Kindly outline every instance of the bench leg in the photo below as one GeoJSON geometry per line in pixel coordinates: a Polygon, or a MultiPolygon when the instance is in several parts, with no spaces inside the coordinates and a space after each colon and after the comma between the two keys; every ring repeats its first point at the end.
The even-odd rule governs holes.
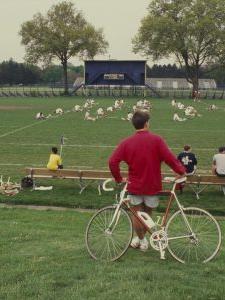
{"type": "Polygon", "coordinates": [[[101,192],[102,188],[102,184],[100,182],[98,185],[98,190],[99,196],[103,194],[101,192]]]}
{"type": "Polygon", "coordinates": [[[89,184],[90,183],[84,184],[84,183],[82,179],[80,177],[79,182],[80,189],[79,194],[80,194],[86,189],[89,184]]]}
{"type": "Polygon", "coordinates": [[[88,184],[82,187],[81,188],[79,192],[80,195],[84,190],[85,190],[88,185],[88,184]]]}
{"type": "Polygon", "coordinates": [[[83,188],[83,183],[80,177],[79,182],[80,192],[78,193],[81,193],[81,191],[83,188]]]}
{"type": "MultiPolygon", "coordinates": [[[[80,194],[92,183],[96,182],[97,181],[93,181],[89,180],[90,181],[85,184],[84,183],[81,178],[80,183],[80,189],[79,194],[80,194]]],[[[101,191],[100,192],[101,194],[101,191]]]]}
{"type": "Polygon", "coordinates": [[[200,198],[199,194],[205,190],[208,186],[209,185],[205,185],[201,188],[200,189],[200,185],[197,185],[193,187],[191,184],[190,187],[195,194],[198,201],[200,198]]]}
{"type": "Polygon", "coordinates": [[[80,179],[79,182],[80,189],[79,194],[81,194],[89,185],[97,182],[98,184],[97,188],[98,190],[98,194],[101,195],[102,195],[102,179],[101,181],[97,180],[89,180],[89,182],[85,184],[84,183],[82,179],[80,179]]]}

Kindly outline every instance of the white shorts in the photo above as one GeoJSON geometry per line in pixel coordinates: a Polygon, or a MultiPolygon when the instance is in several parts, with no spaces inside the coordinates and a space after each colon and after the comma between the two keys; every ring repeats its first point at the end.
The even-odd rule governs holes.
{"type": "Polygon", "coordinates": [[[157,207],[159,203],[159,199],[158,196],[154,195],[153,196],[147,195],[140,195],[128,194],[128,199],[130,200],[131,204],[135,206],[135,205],[139,205],[143,203],[147,206],[151,208],[155,208],[157,207]]]}

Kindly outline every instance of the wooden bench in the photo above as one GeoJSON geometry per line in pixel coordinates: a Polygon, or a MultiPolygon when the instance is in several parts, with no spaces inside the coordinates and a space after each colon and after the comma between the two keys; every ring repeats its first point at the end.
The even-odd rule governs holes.
{"type": "MultiPolygon", "coordinates": [[[[45,168],[26,168],[25,171],[27,176],[30,176],[33,180],[35,186],[35,178],[57,178],[70,179],[79,180],[80,192],[81,194],[87,187],[90,183],[94,182],[98,182],[98,191],[100,195],[101,193],[102,182],[107,179],[112,178],[110,171],[96,170],[80,170],[64,169],[60,169],[55,171],[51,171],[45,168]]],[[[187,177],[186,185],[187,183],[193,191],[197,199],[201,198],[199,196],[209,185],[219,185],[217,186],[225,185],[225,177],[219,177],[215,175],[199,174],[195,174],[187,177]]],[[[162,178],[170,176],[170,177],[175,175],[171,173],[163,173],[162,178]]],[[[127,172],[122,172],[122,177],[127,177],[127,172]]],[[[162,180],[164,183],[166,181],[162,180]]]]}
{"type": "Polygon", "coordinates": [[[186,183],[190,185],[190,187],[193,191],[195,194],[197,199],[201,198],[200,197],[199,195],[209,186],[221,186],[225,185],[225,177],[219,177],[215,175],[205,174],[194,174],[196,175],[188,176],[187,175],[187,179],[186,183]]]}
{"type": "MultiPolygon", "coordinates": [[[[216,186],[214,185],[220,186],[225,185],[225,177],[219,177],[215,175],[207,174],[196,174],[188,176],[187,177],[187,181],[184,183],[190,186],[196,197],[198,200],[200,197],[200,193],[201,193],[209,186],[216,186]]],[[[174,176],[174,174],[169,173],[165,173],[161,175],[163,175],[163,178],[168,176],[174,176]]],[[[163,179],[162,181],[165,183],[167,182],[163,179]]]]}
{"type": "MultiPolygon", "coordinates": [[[[111,173],[109,171],[95,170],[80,170],[64,169],[60,169],[53,171],[49,170],[46,168],[25,168],[25,174],[33,179],[33,189],[35,186],[35,179],[42,178],[53,178],[66,179],[70,179],[79,180],[80,194],[85,190],[90,183],[97,182],[98,184],[98,190],[99,194],[101,194],[102,186],[103,181],[112,177],[111,173]]],[[[122,176],[127,177],[127,173],[126,172],[122,172],[122,176]]]]}

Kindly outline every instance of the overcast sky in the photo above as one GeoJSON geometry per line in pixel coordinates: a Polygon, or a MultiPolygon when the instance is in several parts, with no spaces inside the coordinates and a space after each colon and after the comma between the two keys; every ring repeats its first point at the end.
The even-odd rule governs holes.
{"type": "MultiPolygon", "coordinates": [[[[132,53],[131,39],[137,32],[141,20],[147,12],[146,8],[149,4],[149,0],[70,0],[75,3],[76,8],[82,11],[86,19],[96,27],[103,27],[106,40],[109,42],[109,47],[107,55],[95,58],[102,59],[108,59],[109,57],[113,59],[144,59],[140,55],[136,55],[132,53]]],[[[33,15],[38,12],[45,14],[52,5],[61,2],[60,0],[0,0],[0,31],[1,35],[0,58],[0,62],[12,58],[19,62],[23,62],[25,52],[24,47],[20,43],[21,38],[18,34],[22,23],[28,20],[32,19],[33,15]]],[[[77,60],[71,58],[70,62],[77,64],[80,64],[77,60]]]]}

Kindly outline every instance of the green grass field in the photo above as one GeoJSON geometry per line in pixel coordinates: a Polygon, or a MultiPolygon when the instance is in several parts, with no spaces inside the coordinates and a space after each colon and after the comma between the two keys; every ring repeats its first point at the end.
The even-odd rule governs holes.
{"type": "MultiPolygon", "coordinates": [[[[160,261],[158,253],[151,249],[145,253],[131,249],[117,262],[106,264],[94,261],[87,254],[84,243],[84,232],[91,213],[41,211],[35,211],[23,209],[0,209],[0,223],[1,227],[0,244],[1,253],[0,260],[1,265],[0,282],[0,299],[7,299],[96,299],[153,299],[214,299],[224,299],[225,288],[223,283],[225,274],[224,267],[224,261],[225,257],[224,246],[219,254],[212,262],[202,265],[197,264],[185,265],[178,263],[167,253],[167,260],[160,261]]],[[[224,220],[221,224],[223,231],[225,227],[224,220]]]]}
{"type": "MultiPolygon", "coordinates": [[[[50,147],[59,143],[61,134],[68,138],[63,152],[64,164],[66,166],[74,165],[96,168],[107,168],[107,159],[116,144],[122,139],[133,132],[130,123],[122,121],[120,117],[125,116],[135,102],[132,98],[126,100],[126,107],[121,111],[113,113],[107,118],[99,120],[95,123],[83,121],[84,113],[69,113],[57,118],[51,119],[44,121],[37,121],[33,118],[38,111],[44,112],[45,114],[52,113],[55,108],[61,107],[65,110],[71,109],[76,104],[80,104],[85,101],[80,98],[7,98],[8,99],[0,98],[0,118],[1,156],[0,161],[3,172],[12,175],[20,173],[24,166],[39,165],[45,166],[48,156],[50,147]],[[23,164],[22,169],[19,164],[23,164]]],[[[162,135],[175,153],[179,152],[185,143],[190,143],[199,159],[199,169],[210,170],[212,156],[215,152],[220,144],[224,144],[225,135],[224,130],[225,102],[221,100],[206,100],[194,105],[198,110],[202,117],[182,123],[176,123],[172,121],[173,110],[168,100],[156,99],[151,101],[153,104],[153,110],[151,116],[151,130],[158,134],[162,135]],[[209,112],[205,109],[211,103],[215,103],[221,108],[215,112],[209,112]]],[[[98,106],[105,107],[113,104],[113,99],[97,98],[98,106]]],[[[191,100],[183,100],[184,105],[193,104],[191,100]]]]}
{"type": "MultiPolygon", "coordinates": [[[[133,106],[137,99],[129,98],[125,100],[126,105],[123,110],[112,113],[106,118],[91,122],[83,121],[84,113],[67,113],[60,117],[42,121],[36,121],[34,117],[39,110],[46,114],[51,113],[59,106],[68,111],[76,104],[83,104],[85,99],[73,97],[69,98],[0,98],[0,145],[1,149],[0,164],[1,172],[6,178],[10,176],[12,180],[20,181],[24,174],[24,167],[45,167],[48,160],[51,146],[59,145],[61,134],[68,138],[63,149],[63,163],[65,168],[90,169],[107,169],[108,158],[121,139],[133,133],[132,124],[121,120],[133,106]]],[[[175,154],[180,152],[184,144],[190,143],[198,158],[199,164],[198,169],[210,173],[212,156],[217,150],[218,146],[223,145],[225,138],[224,128],[225,102],[221,100],[207,100],[194,104],[202,117],[182,123],[176,123],[172,121],[173,109],[168,99],[150,99],[153,105],[153,110],[151,114],[151,130],[163,136],[175,154]],[[215,112],[210,112],[206,109],[210,103],[215,103],[220,108],[215,112]]],[[[0,200],[5,202],[53,205],[76,207],[92,207],[97,208],[112,202],[112,195],[106,194],[102,197],[98,197],[94,186],[89,188],[80,196],[77,183],[72,181],[54,180],[47,181],[39,180],[38,184],[47,185],[54,184],[53,192],[39,192],[23,191],[14,197],[8,198],[1,196],[0,200]]],[[[199,206],[212,210],[216,213],[224,214],[224,198],[218,187],[206,190],[198,202],[199,206]]],[[[113,99],[97,98],[98,107],[106,107],[113,104],[113,99]]],[[[185,203],[196,203],[195,197],[187,187],[187,191],[183,197],[185,203]]],[[[193,104],[192,100],[183,100],[184,105],[193,104]]],[[[94,115],[96,108],[90,112],[94,115]]],[[[166,166],[162,168],[167,171],[166,166]]]]}
{"type": "MultiPolygon", "coordinates": [[[[58,212],[0,208],[1,241],[0,246],[1,274],[0,299],[158,299],[162,297],[166,299],[224,299],[224,291],[223,281],[224,273],[223,263],[225,255],[223,242],[221,251],[216,259],[205,265],[183,265],[175,261],[168,255],[166,261],[161,262],[156,251],[150,250],[145,254],[130,249],[120,261],[107,265],[94,262],[86,253],[84,241],[84,231],[92,213],[85,212],[65,211],[58,212]]],[[[39,110],[46,114],[51,113],[59,106],[68,111],[76,104],[82,104],[85,99],[72,98],[0,98],[0,169],[6,180],[9,175],[13,181],[19,181],[24,175],[24,168],[33,166],[45,167],[48,160],[51,146],[59,145],[61,134],[67,138],[63,151],[63,163],[65,168],[91,169],[107,169],[107,159],[119,141],[133,132],[131,124],[121,120],[127,113],[137,100],[133,98],[125,99],[126,105],[124,109],[96,122],[88,122],[83,120],[84,113],[67,113],[60,117],[38,122],[33,118],[39,110]]],[[[194,105],[203,117],[177,124],[172,121],[173,110],[168,99],[150,99],[153,105],[151,116],[151,130],[164,137],[175,154],[180,152],[184,144],[190,143],[198,158],[200,171],[210,172],[212,156],[225,141],[224,125],[225,109],[225,102],[221,100],[205,100],[201,103],[194,104],[189,100],[181,100],[186,105],[194,105]],[[205,109],[213,102],[220,108],[215,112],[210,112],[205,109]]],[[[37,191],[25,190],[13,197],[0,196],[0,201],[5,203],[64,206],[68,207],[99,208],[114,202],[112,193],[108,193],[98,196],[95,184],[91,186],[80,195],[78,184],[71,180],[39,180],[38,185],[53,185],[53,191],[37,191]]],[[[210,210],[215,215],[225,215],[225,199],[218,187],[206,189],[198,202],[188,187],[181,197],[181,201],[185,206],[190,205],[210,210]]],[[[106,107],[113,105],[113,99],[97,98],[98,106],[106,107]]],[[[162,200],[157,212],[163,211],[166,203],[162,200]]],[[[225,228],[224,221],[220,217],[220,222],[223,232],[225,228]]],[[[168,170],[165,165],[162,170],[168,170]]],[[[96,109],[92,109],[93,115],[96,109]]]]}

